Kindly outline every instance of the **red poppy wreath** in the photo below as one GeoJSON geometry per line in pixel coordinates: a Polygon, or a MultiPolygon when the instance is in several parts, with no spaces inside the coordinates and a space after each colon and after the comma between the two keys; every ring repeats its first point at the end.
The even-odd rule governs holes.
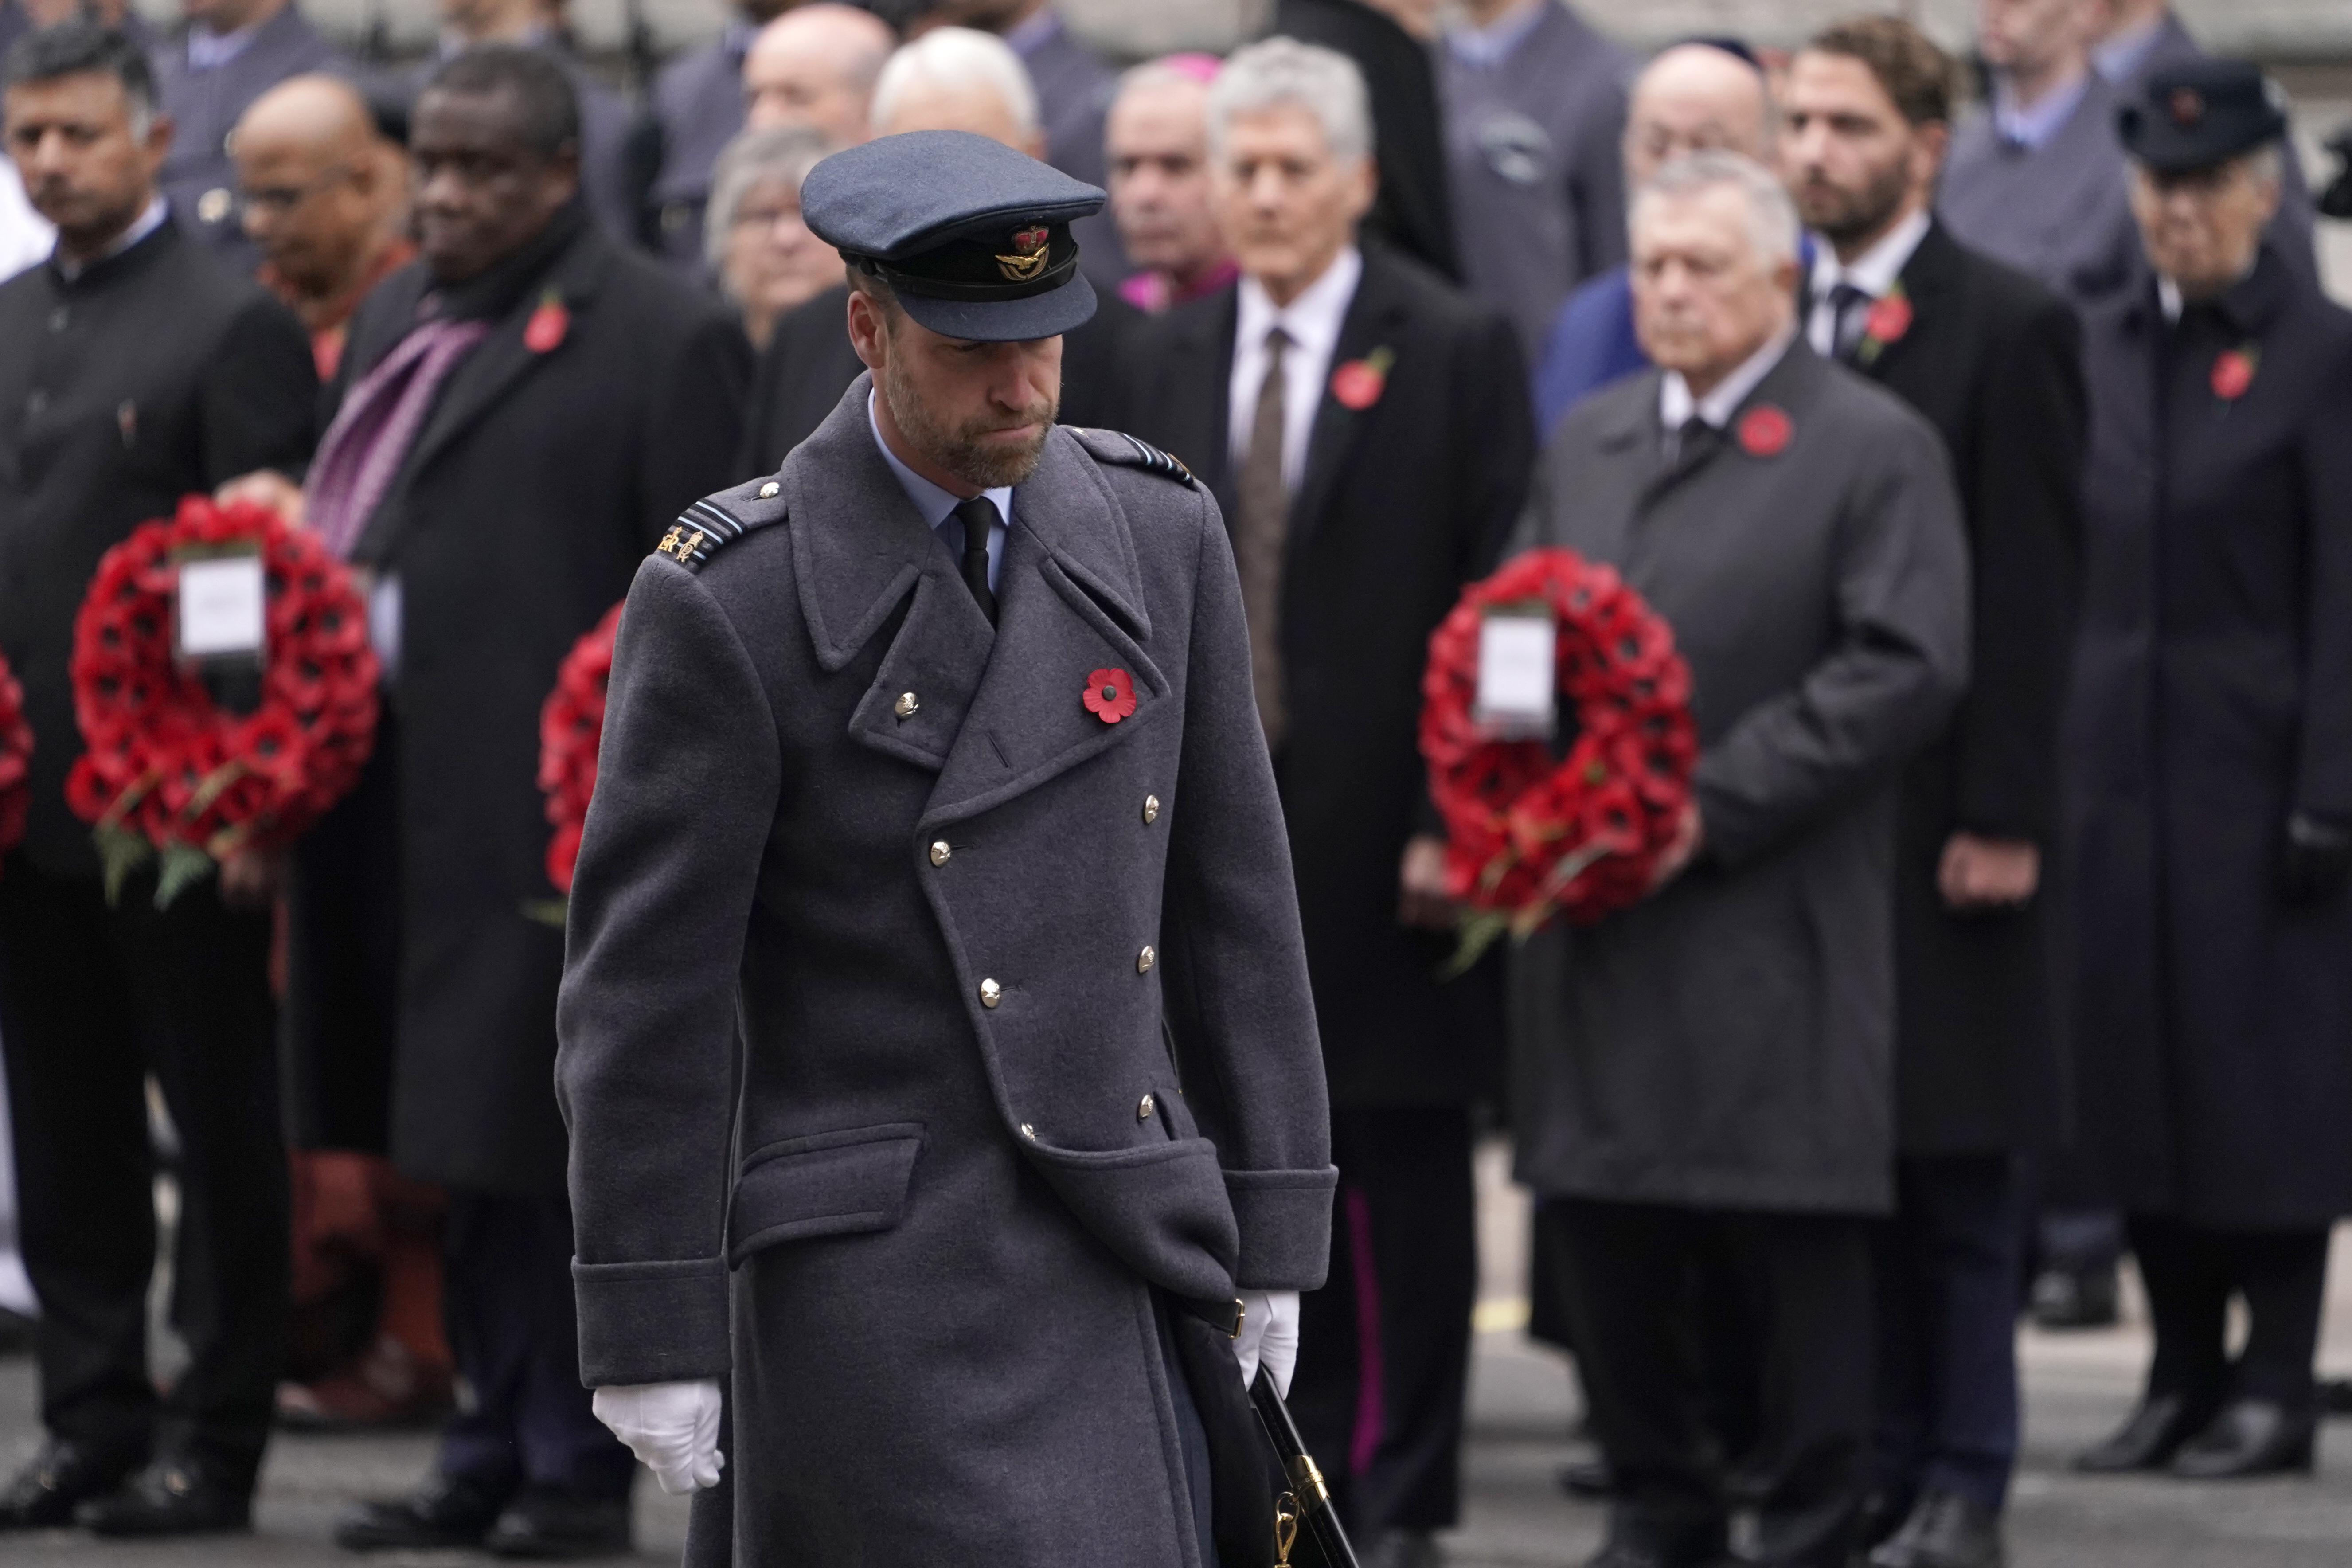
{"type": "MultiPolygon", "coordinates": [[[[598,751],[604,720],[615,635],[623,606],[617,603],[575,644],[560,665],[556,685],[541,707],[539,784],[546,798],[546,816],[555,830],[546,851],[545,868],[550,881],[560,893],[570,894],[585,818],[596,781],[598,751]]],[[[548,910],[551,923],[562,923],[556,905],[548,910]]]]}
{"type": "Polygon", "coordinates": [[[1556,916],[1584,925],[1642,899],[1685,814],[1697,747],[1688,707],[1689,676],[1666,624],[1614,572],[1562,548],[1529,551],[1468,589],[1431,637],[1419,735],[1433,799],[1447,828],[1447,891],[1467,908],[1454,971],[1464,969],[1499,935],[1525,937],[1556,916]],[[1544,739],[1499,737],[1476,710],[1483,626],[1495,612],[1551,620],[1555,689],[1570,714],[1560,755],[1544,739]]]}
{"type": "Polygon", "coordinates": [[[162,909],[233,853],[286,846],[352,787],[372,747],[377,717],[377,659],[368,642],[364,606],[350,575],[312,536],[249,501],[221,506],[190,495],[171,519],[147,521],[102,557],[77,618],[69,670],[85,752],[71,765],[65,789],[69,808],[93,825],[111,900],[131,869],[160,857],[156,905],[162,909]],[[247,713],[216,706],[198,667],[175,652],[174,603],[184,563],[234,554],[257,555],[260,563],[262,642],[258,704],[247,713]]]}
{"type": "Polygon", "coordinates": [[[34,737],[29,724],[24,716],[21,686],[14,677],[5,658],[0,656],[0,854],[5,854],[21,840],[26,826],[30,796],[28,772],[34,737]]]}

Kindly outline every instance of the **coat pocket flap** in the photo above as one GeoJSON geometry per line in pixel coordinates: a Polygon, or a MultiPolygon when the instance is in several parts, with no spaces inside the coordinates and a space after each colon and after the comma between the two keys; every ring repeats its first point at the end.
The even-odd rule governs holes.
{"type": "Polygon", "coordinates": [[[768,1144],[746,1157],[733,1193],[728,1222],[728,1262],[736,1268],[752,1253],[783,1242],[811,1237],[888,1229],[898,1223],[904,1208],[914,1163],[923,1142],[921,1123],[897,1123],[812,1135],[768,1144]]]}

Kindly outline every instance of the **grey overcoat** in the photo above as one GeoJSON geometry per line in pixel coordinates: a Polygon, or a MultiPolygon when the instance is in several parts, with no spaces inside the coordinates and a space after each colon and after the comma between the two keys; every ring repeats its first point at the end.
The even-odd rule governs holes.
{"type": "Polygon", "coordinates": [[[1748,450],[1734,435],[1687,439],[1677,465],[1663,462],[1658,371],[1633,377],[1583,403],[1564,420],[1538,471],[1526,538],[1612,563],[1669,624],[1691,671],[1701,754],[1694,783],[1707,845],[1698,861],[1657,895],[1583,931],[1542,931],[1515,955],[1513,994],[1518,1175],[1543,1194],[1759,1210],[1869,1214],[1891,1207],[1895,1031],[1894,822],[1899,766],[1941,729],[1967,679],[1969,559],[1941,439],[1923,418],[1885,392],[1816,357],[1800,339],[1741,405],[1780,411],[1789,438],[1778,453],[1748,450]]]}
{"type": "Polygon", "coordinates": [[[1034,476],[1016,490],[992,629],[873,443],[863,374],[761,500],[756,480],[689,512],[686,526],[740,534],[698,571],[658,555],[641,568],[622,621],[596,791],[573,891],[556,1080],[571,1130],[583,1373],[591,1385],[732,1376],[735,1562],[751,1565],[1200,1568],[1152,1300],[1320,1285],[1336,1171],[1285,835],[1253,701],[1236,573],[1206,489],[1088,452],[1138,457],[1124,437],[1055,430],[1034,476]],[[1127,672],[1136,710],[1109,724],[1082,700],[1103,669],[1127,672]]]}

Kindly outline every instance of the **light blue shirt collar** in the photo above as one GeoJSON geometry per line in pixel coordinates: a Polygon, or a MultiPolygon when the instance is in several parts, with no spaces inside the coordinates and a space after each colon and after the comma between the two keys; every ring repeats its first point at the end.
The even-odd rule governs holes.
{"type": "MultiPolygon", "coordinates": [[[[879,390],[870,389],[866,411],[875,443],[922,519],[960,562],[964,547],[964,529],[953,510],[963,500],[916,473],[893,452],[880,431],[874,405],[879,390]]],[[[994,504],[1004,527],[993,531],[989,542],[989,578],[992,590],[999,584],[1005,544],[1013,518],[1013,489],[1002,486],[981,492],[994,504]]]]}
{"type": "Polygon", "coordinates": [[[190,70],[204,71],[217,68],[236,58],[248,47],[268,19],[226,34],[216,33],[203,23],[191,24],[185,36],[186,58],[190,70]]]}
{"type": "Polygon", "coordinates": [[[2019,107],[2005,82],[1996,83],[1993,98],[1994,126],[2003,139],[2037,151],[2054,138],[2071,118],[2088,89],[2092,76],[2087,70],[2072,82],[2052,91],[2028,110],[2019,107]]]}
{"type": "Polygon", "coordinates": [[[2095,69],[2109,84],[2122,85],[2134,79],[2163,35],[2168,16],[2160,11],[2137,25],[2113,35],[2093,47],[2091,58],[2095,69]]]}
{"type": "Polygon", "coordinates": [[[1545,18],[1545,7],[1556,0],[1527,0],[1486,26],[1464,26],[1449,29],[1445,36],[1446,46],[1455,59],[1466,66],[1491,69],[1503,64],[1545,18]]]}

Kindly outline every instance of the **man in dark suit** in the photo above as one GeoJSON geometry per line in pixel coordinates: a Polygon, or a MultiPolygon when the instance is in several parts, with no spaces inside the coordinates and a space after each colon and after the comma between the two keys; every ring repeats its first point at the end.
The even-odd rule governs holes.
{"type": "Polygon", "coordinates": [[[704,268],[703,215],[709,197],[712,168],[720,152],[744,125],[743,64],[758,30],[782,13],[789,0],[746,0],[713,39],[667,62],[654,82],[648,116],[655,139],[646,155],[655,169],[648,194],[650,237],[663,254],[686,271],[698,273],[704,268]]]}
{"type": "Polygon", "coordinates": [[[540,711],[565,654],[616,600],[663,521],[726,477],[737,442],[748,349],[724,310],[657,264],[608,240],[580,199],[578,107],[563,68],[539,50],[488,45],[444,64],[419,98],[411,136],[421,260],[382,283],[354,319],[341,374],[340,408],[309,479],[308,518],[324,542],[369,574],[372,625],[386,672],[388,722],[355,795],[303,845],[291,921],[289,1011],[309,1023],[301,1049],[389,1056],[389,1151],[403,1174],[449,1189],[446,1294],[453,1352],[475,1398],[446,1427],[435,1475],[411,1497],[357,1508],[338,1524],[340,1542],[359,1549],[470,1545],[541,1557],[625,1548],[632,1460],[594,1420],[577,1376],[563,1127],[549,1090],[562,932],[533,912],[553,896],[544,871],[548,831],[536,780],[540,711]]]}
{"type": "Polygon", "coordinates": [[[289,0],[183,0],[187,25],[182,36],[155,48],[153,57],[162,108],[177,128],[162,181],[178,218],[247,272],[260,260],[239,221],[228,137],[247,108],[268,89],[295,75],[346,69],[341,58],[289,0]]]}
{"type": "Polygon", "coordinates": [[[22,686],[35,737],[27,833],[0,872],[0,1015],[15,1123],[24,1257],[42,1304],[37,1350],[46,1447],[0,1495],[0,1530],[82,1523],[116,1534],[243,1528],[270,1421],[288,1311],[287,1185],[267,963],[268,866],[242,856],[158,912],[152,873],[137,873],[110,900],[87,826],[68,810],[64,781],[80,748],[68,670],[75,617],[100,557],[146,520],[171,515],[179,499],[266,468],[298,473],[311,447],[316,385],[308,343],[295,318],[173,224],[156,180],[172,136],[142,52],[121,36],[77,20],[26,37],[8,57],[6,142],[33,203],[59,230],[54,257],[0,288],[0,646],[22,686]],[[173,1314],[193,1358],[160,1403],[147,1369],[146,1301],[156,1242],[144,1077],[159,1083],[181,1142],[173,1314]]]}
{"type": "Polygon", "coordinates": [[[1971,550],[1973,682],[1950,728],[1907,768],[1896,826],[1897,1214],[1875,1237],[1879,1356],[1876,1474],[1874,1568],[1989,1568],[2001,1558],[2000,1519],[2017,1451],[2019,1410],[2014,1346],[2021,1225],[2014,1155],[2056,1149],[2067,1124],[2040,885],[2055,824],[2057,710],[2071,637],[2087,409],[2075,316],[2053,293],[1951,240],[1927,210],[1950,119],[1952,62],[1911,24],[1883,16],[1845,22],[1819,34],[1795,58],[1781,94],[1783,175],[1818,247],[1807,289],[1811,346],[1889,388],[1936,424],[1952,463],[1971,550]]]}
{"type": "Polygon", "coordinates": [[[1138,331],[1129,408],[1137,432],[1193,466],[1226,506],[1249,616],[1257,704],[1287,810],[1308,958],[1332,1091],[1339,1186],[1332,1283],[1307,1299],[1296,1414],[1380,1563],[1433,1562],[1430,1532],[1454,1522],[1474,1264],[1470,1150],[1472,1101],[1489,1090],[1497,1021],[1491,971],[1442,985],[1433,977],[1451,944],[1414,926],[1452,926],[1416,738],[1426,638],[1466,582],[1487,568],[1518,507],[1533,440],[1516,335],[1501,313],[1458,294],[1413,263],[1356,243],[1356,225],[1374,194],[1361,76],[1336,52],[1277,37],[1237,52],[1218,78],[1208,106],[1215,199],[1244,277],[1238,284],[1148,321],[1138,331]]]}
{"type": "Polygon", "coordinates": [[[1796,331],[1796,218],[1774,177],[1747,160],[1711,152],[1667,164],[1635,198],[1632,233],[1637,323],[1657,370],[1622,381],[1570,413],[1543,458],[1521,539],[1612,564],[1667,623],[1690,672],[1699,750],[1688,816],[1648,898],[1583,930],[1540,930],[1515,955],[1512,975],[1517,1168],[1564,1242],[1563,1288],[1595,1427],[1618,1479],[1606,1568],[1685,1568],[1719,1559],[1731,1508],[1754,1507],[1757,1531],[1745,1563],[1844,1568],[1862,1498],[1872,1383],[1869,1221],[1894,1208],[1895,973],[1890,923],[1898,769],[1937,732],[1966,684],[1969,584],[1965,539],[1942,446],[1931,425],[1893,395],[1816,355],[1796,331]],[[1759,1444],[1727,1453],[1692,1355],[1703,1307],[1693,1272],[1712,1257],[1755,1320],[1759,1444]]]}

